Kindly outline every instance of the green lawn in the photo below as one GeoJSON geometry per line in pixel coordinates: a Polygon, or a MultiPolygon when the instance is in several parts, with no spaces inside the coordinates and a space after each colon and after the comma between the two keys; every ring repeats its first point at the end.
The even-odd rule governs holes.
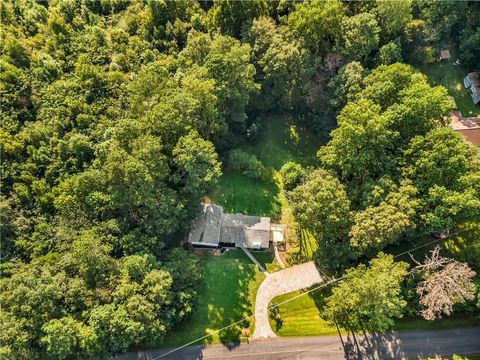
{"type": "Polygon", "coordinates": [[[439,61],[423,65],[420,69],[425,75],[427,75],[433,85],[441,85],[447,88],[449,95],[454,97],[458,108],[464,117],[474,116],[480,114],[480,108],[474,104],[471,97],[464,87],[463,80],[467,72],[460,67],[453,64],[456,58],[453,49],[450,49],[453,60],[442,62],[439,61]]]}
{"type": "Polygon", "coordinates": [[[252,180],[246,176],[236,172],[225,172],[219,183],[218,188],[212,196],[212,201],[217,204],[223,206],[225,212],[230,213],[244,213],[242,214],[276,217],[281,213],[280,186],[279,183],[273,180],[269,183],[252,180]]]}
{"type": "MultiPolygon", "coordinates": [[[[204,265],[204,281],[198,296],[197,306],[192,317],[169,332],[164,342],[160,346],[165,347],[171,347],[181,345],[203,336],[252,314],[254,307],[256,293],[258,288],[265,277],[244,253],[240,250],[230,250],[221,255],[216,256],[206,253],[202,258],[204,265]]],[[[240,326],[236,326],[228,330],[212,336],[199,343],[239,342],[241,340],[240,333],[242,327],[251,329],[253,334],[253,321],[248,321],[240,326]]],[[[256,257],[261,259],[267,268],[273,266],[274,258],[267,253],[261,255],[256,253],[256,257]]]]}
{"type": "MultiPolygon", "coordinates": [[[[321,318],[316,303],[322,301],[322,296],[320,292],[312,292],[314,293],[304,295],[294,300],[279,306],[282,323],[277,325],[276,322],[270,319],[270,325],[277,335],[286,337],[291,336],[333,335],[338,334],[336,328],[321,318]]],[[[270,305],[274,304],[278,304],[301,294],[301,290],[280,296],[273,299],[270,305]]]]}
{"type": "MultiPolygon", "coordinates": [[[[305,295],[279,306],[281,318],[283,322],[280,327],[276,327],[276,322],[270,319],[271,326],[277,335],[282,336],[313,336],[334,335],[338,334],[336,328],[321,318],[318,308],[322,302],[323,294],[319,291],[305,295]]],[[[399,319],[395,321],[395,330],[426,330],[467,327],[480,325],[480,319],[473,319],[470,317],[458,315],[433,321],[428,321],[417,318],[409,318],[399,319]]],[[[277,297],[272,300],[271,304],[276,304],[294,297],[302,293],[298,291],[277,297]]]]}
{"type": "Polygon", "coordinates": [[[266,166],[271,166],[278,171],[287,161],[293,161],[301,164],[304,166],[319,164],[316,155],[318,150],[326,141],[326,139],[320,139],[304,125],[297,121],[291,114],[283,113],[278,114],[270,114],[264,117],[263,125],[265,130],[263,138],[254,145],[244,148],[248,150],[258,157],[266,166]]]}
{"type": "Polygon", "coordinates": [[[278,263],[275,258],[274,252],[272,251],[253,251],[251,250],[252,255],[256,258],[259,263],[270,273],[276,272],[281,270],[281,266],[278,263]]]}
{"type": "Polygon", "coordinates": [[[242,149],[253,154],[267,166],[272,168],[274,176],[269,182],[255,181],[237,172],[225,172],[221,179],[217,188],[211,197],[213,202],[224,207],[226,212],[240,212],[245,214],[269,216],[276,219],[281,215],[283,202],[281,194],[281,178],[278,171],[287,161],[294,161],[306,166],[317,164],[316,152],[324,142],[297,121],[290,114],[282,114],[271,114],[264,116],[263,126],[265,131],[263,137],[255,145],[243,145],[242,149]]]}
{"type": "MultiPolygon", "coordinates": [[[[272,327],[279,336],[287,336],[332,335],[337,333],[335,328],[321,318],[319,309],[323,300],[328,294],[328,290],[316,291],[280,305],[280,312],[282,323],[280,327],[276,328],[277,324],[271,319],[270,322],[272,327]]],[[[444,255],[453,257],[459,260],[477,264],[480,251],[476,240],[480,235],[480,223],[468,223],[460,226],[456,230],[459,234],[445,241],[441,240],[430,244],[435,239],[428,235],[411,242],[404,242],[398,245],[388,247],[383,251],[397,256],[417,246],[427,245],[412,252],[413,257],[417,260],[422,261],[424,256],[438,244],[442,245],[444,255]]],[[[420,318],[407,318],[395,320],[395,330],[422,330],[452,328],[474,326],[480,325],[480,320],[460,314],[454,314],[454,316],[433,321],[427,321],[420,318]]],[[[271,304],[277,304],[294,297],[302,293],[298,291],[274,298],[271,304]]],[[[399,261],[405,261],[413,265],[413,261],[409,254],[403,254],[394,260],[399,261]]]]}

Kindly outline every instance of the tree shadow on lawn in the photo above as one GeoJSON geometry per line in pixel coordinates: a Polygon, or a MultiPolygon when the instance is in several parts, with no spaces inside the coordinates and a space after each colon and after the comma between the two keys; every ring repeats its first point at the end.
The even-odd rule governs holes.
{"type": "MultiPolygon", "coordinates": [[[[347,333],[347,335],[339,335],[343,348],[346,359],[400,359],[405,357],[400,345],[400,341],[396,335],[392,333],[384,333],[382,334],[376,333],[364,335],[355,335],[355,337],[347,333]]],[[[326,303],[326,299],[331,295],[331,287],[327,287],[309,293],[309,296],[313,299],[321,317],[322,310],[326,303]]]]}
{"type": "MultiPolygon", "coordinates": [[[[208,304],[208,319],[209,325],[205,332],[206,334],[211,333],[236,322],[244,318],[252,315],[252,304],[250,300],[250,290],[249,285],[254,279],[257,273],[255,265],[242,253],[237,250],[232,250],[220,256],[234,256],[231,262],[235,262],[235,266],[230,266],[216,273],[216,287],[224,288],[221,292],[209,292],[205,300],[208,304]]],[[[242,329],[249,328],[253,319],[247,319],[218,333],[219,341],[230,350],[238,346],[241,341],[242,329]]],[[[204,340],[207,344],[213,342],[213,338],[210,337],[204,340]]]]}
{"type": "Polygon", "coordinates": [[[258,251],[254,251],[250,250],[251,253],[255,258],[263,267],[264,269],[268,269],[268,266],[274,261],[275,257],[273,251],[264,250],[258,251]]]}

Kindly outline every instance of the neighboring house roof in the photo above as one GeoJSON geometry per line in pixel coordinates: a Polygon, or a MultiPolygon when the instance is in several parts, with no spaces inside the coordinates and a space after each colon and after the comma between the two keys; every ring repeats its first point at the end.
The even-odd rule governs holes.
{"type": "Polygon", "coordinates": [[[202,210],[194,221],[188,239],[189,242],[195,245],[217,246],[221,243],[233,244],[237,247],[256,248],[268,248],[270,239],[270,218],[266,217],[252,216],[240,214],[224,214],[222,207],[215,205],[202,205],[202,210]]]}
{"type": "Polygon", "coordinates": [[[474,102],[476,104],[480,102],[480,81],[478,72],[471,72],[473,73],[468,73],[468,74],[464,79],[464,85],[472,91],[471,95],[474,102]]]}
{"type": "Polygon", "coordinates": [[[457,132],[461,134],[468,141],[477,146],[480,146],[480,128],[476,128],[474,129],[468,129],[454,130],[457,132]]]}

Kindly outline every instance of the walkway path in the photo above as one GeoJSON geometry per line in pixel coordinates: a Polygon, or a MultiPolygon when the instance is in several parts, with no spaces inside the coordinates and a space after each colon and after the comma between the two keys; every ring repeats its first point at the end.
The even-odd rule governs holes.
{"type": "Polygon", "coordinates": [[[321,276],[315,266],[314,262],[309,262],[302,264],[293,266],[275,273],[269,274],[259,287],[256,298],[255,307],[255,330],[252,339],[275,337],[275,333],[271,329],[268,318],[268,306],[271,300],[277,296],[306,288],[323,281],[321,276]]]}
{"type": "Polygon", "coordinates": [[[277,261],[282,269],[285,269],[286,267],[279,253],[278,248],[276,244],[273,245],[274,249],[275,257],[277,261]]]}
{"type": "Polygon", "coordinates": [[[257,266],[266,276],[270,274],[266,271],[266,270],[258,261],[251,253],[249,250],[244,247],[241,247],[241,248],[244,252],[257,266]]]}

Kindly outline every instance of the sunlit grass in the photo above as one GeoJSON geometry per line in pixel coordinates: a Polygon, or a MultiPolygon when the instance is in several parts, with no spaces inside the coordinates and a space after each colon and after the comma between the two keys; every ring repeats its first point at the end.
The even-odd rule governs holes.
{"type": "MultiPolygon", "coordinates": [[[[194,310],[192,317],[170,331],[164,342],[160,346],[169,347],[181,345],[193,340],[212,333],[221,328],[253,314],[255,299],[258,288],[265,277],[245,254],[240,250],[231,250],[221,255],[217,256],[206,254],[202,256],[204,263],[204,281],[198,296],[197,306],[194,310]]],[[[215,334],[199,343],[235,342],[245,340],[240,336],[241,328],[248,328],[253,333],[254,321],[250,320],[228,331],[215,334]]],[[[274,257],[268,253],[261,254],[255,253],[256,257],[269,269],[275,267],[274,257]]]]}
{"type": "MultiPolygon", "coordinates": [[[[433,85],[443,85],[448,91],[449,95],[454,97],[458,108],[462,114],[463,117],[475,116],[480,114],[480,107],[474,104],[470,95],[464,87],[463,80],[467,74],[466,70],[462,69],[460,66],[454,65],[454,60],[443,62],[438,61],[423,65],[420,69],[429,79],[433,85]]],[[[455,58],[454,53],[454,49],[450,49],[453,59],[455,58]]]]}

